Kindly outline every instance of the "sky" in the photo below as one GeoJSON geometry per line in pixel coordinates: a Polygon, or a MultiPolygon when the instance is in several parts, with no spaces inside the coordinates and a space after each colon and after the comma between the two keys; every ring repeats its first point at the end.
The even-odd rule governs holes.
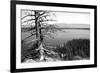
{"type": "Polygon", "coordinates": [[[52,12],[56,15],[52,18],[56,20],[57,21],[51,22],[49,23],[54,23],[59,26],[62,27],[69,27],[67,26],[76,27],[89,27],[90,23],[90,13],[74,12],[52,12]]]}
{"type": "MultiPolygon", "coordinates": [[[[81,26],[85,25],[89,25],[90,23],[90,13],[76,12],[53,12],[55,15],[52,17],[50,18],[55,20],[57,21],[50,21],[47,23],[55,23],[59,25],[57,26],[65,27],[69,26],[65,24],[68,24],[73,25],[71,24],[76,25],[77,24],[78,25],[79,23],[80,26],[83,25],[81,26]]],[[[24,14],[23,12],[22,14],[24,14]]]]}
{"type": "MultiPolygon", "coordinates": [[[[51,18],[57,21],[50,21],[47,23],[54,23],[59,26],[64,28],[68,27],[67,28],[71,27],[72,28],[90,28],[89,23],[90,25],[90,14],[89,13],[85,13],[73,12],[52,12],[55,14],[54,17],[52,15],[51,18]]],[[[66,32],[61,32],[59,31],[52,35],[55,37],[55,40],[52,40],[50,38],[48,41],[49,43],[50,41],[51,40],[51,42],[52,44],[53,42],[53,44],[58,42],[59,41],[64,41],[75,38],[90,38],[90,30],[78,30],[66,29],[68,30],[63,30],[66,32]]],[[[28,33],[23,33],[23,37],[26,37],[26,34],[28,33]]],[[[34,23],[33,25],[35,25],[34,23]]]]}
{"type": "Polygon", "coordinates": [[[57,19],[57,23],[61,23],[74,24],[90,24],[90,14],[88,13],[81,13],[67,12],[55,12],[56,17],[57,19]]]}

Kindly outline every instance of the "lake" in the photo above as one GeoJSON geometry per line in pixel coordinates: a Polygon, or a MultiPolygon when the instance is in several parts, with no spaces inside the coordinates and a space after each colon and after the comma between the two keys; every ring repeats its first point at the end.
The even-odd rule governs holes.
{"type": "MultiPolygon", "coordinates": [[[[52,37],[55,37],[53,38],[49,38],[45,37],[44,40],[44,42],[47,44],[45,45],[54,46],[60,44],[62,44],[68,41],[68,40],[77,39],[90,39],[90,30],[84,29],[63,29],[63,31],[58,31],[54,33],[51,33],[52,37]]],[[[31,34],[27,32],[22,32],[22,39],[23,39],[31,34]]],[[[36,37],[33,36],[28,39],[26,40],[29,41],[30,41],[36,37]]]]}

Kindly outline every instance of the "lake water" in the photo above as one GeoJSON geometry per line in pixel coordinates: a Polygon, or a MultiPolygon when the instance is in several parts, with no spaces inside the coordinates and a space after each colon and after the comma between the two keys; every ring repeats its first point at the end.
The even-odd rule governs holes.
{"type": "MultiPolygon", "coordinates": [[[[52,38],[48,38],[46,36],[44,40],[47,45],[53,46],[67,42],[68,40],[77,39],[90,39],[90,30],[76,29],[65,29],[62,31],[58,31],[53,34],[52,32],[52,37],[53,35],[54,39],[52,38]]],[[[30,35],[30,33],[24,32],[22,32],[22,39],[30,35]]],[[[35,36],[31,37],[28,39],[26,40],[32,40],[34,37],[35,36]]]]}
{"type": "Polygon", "coordinates": [[[69,30],[71,29],[67,29],[63,31],[66,31],[64,32],[59,31],[57,32],[53,35],[54,37],[54,39],[44,39],[47,41],[45,42],[51,45],[60,44],[67,42],[68,40],[77,39],[90,39],[90,30],[73,30],[75,29],[71,30],[73,29],[69,30]]]}

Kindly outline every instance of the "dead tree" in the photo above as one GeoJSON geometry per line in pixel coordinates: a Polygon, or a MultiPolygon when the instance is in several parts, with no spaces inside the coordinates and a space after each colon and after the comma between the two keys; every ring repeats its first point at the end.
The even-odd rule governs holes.
{"type": "Polygon", "coordinates": [[[40,61],[44,61],[45,57],[45,53],[44,55],[45,52],[55,54],[53,51],[48,50],[42,46],[44,46],[44,38],[48,37],[53,38],[51,34],[52,33],[56,32],[57,31],[62,29],[56,28],[58,27],[54,24],[49,24],[48,21],[56,21],[52,19],[50,19],[50,17],[51,15],[52,17],[51,13],[54,15],[53,13],[49,11],[37,10],[29,10],[25,12],[28,12],[23,16],[22,16],[21,20],[22,24],[27,23],[29,26],[29,24],[33,24],[34,22],[35,26],[33,27],[32,25],[32,27],[25,30],[24,32],[30,32],[31,30],[31,35],[25,38],[23,41],[26,41],[24,40],[34,35],[36,35],[36,39],[34,39],[31,41],[29,42],[33,42],[36,41],[37,43],[38,48],[36,50],[40,52],[40,61]],[[48,16],[49,18],[47,18],[48,16]]]}

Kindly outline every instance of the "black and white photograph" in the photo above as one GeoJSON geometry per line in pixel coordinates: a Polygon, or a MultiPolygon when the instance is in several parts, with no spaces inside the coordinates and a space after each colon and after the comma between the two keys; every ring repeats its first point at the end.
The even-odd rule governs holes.
{"type": "Polygon", "coordinates": [[[16,69],[26,69],[35,68],[39,69],[42,68],[51,67],[49,68],[58,67],[62,67],[62,66],[67,68],[68,67],[78,66],[79,67],[82,65],[84,67],[91,65],[95,66],[96,61],[95,60],[96,58],[95,54],[96,50],[95,43],[95,28],[96,24],[95,17],[95,6],[87,6],[87,9],[85,5],[78,7],[77,4],[75,8],[73,4],[71,7],[70,3],[67,8],[67,3],[65,7],[61,4],[60,4],[57,6],[51,3],[52,4],[42,5],[47,3],[38,3],[38,1],[35,5],[34,1],[32,5],[32,3],[26,5],[16,4],[16,13],[15,21],[17,22],[13,22],[16,24],[16,51],[15,49],[16,53],[16,69]]]}
{"type": "Polygon", "coordinates": [[[41,62],[58,61],[63,61],[80,60],[89,60],[90,58],[90,13],[86,12],[72,12],[68,11],[63,12],[63,11],[58,12],[43,10],[32,10],[22,9],[21,12],[21,61],[22,63],[29,62],[35,63],[36,62],[41,62]]]}

